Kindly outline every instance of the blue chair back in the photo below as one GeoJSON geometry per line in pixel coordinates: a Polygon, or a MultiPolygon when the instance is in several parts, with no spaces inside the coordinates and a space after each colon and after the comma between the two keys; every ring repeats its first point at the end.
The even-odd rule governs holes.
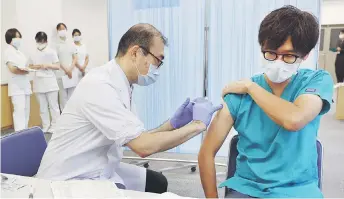
{"type": "MultiPolygon", "coordinates": [[[[234,176],[236,169],[236,160],[238,155],[237,144],[239,140],[239,136],[237,135],[236,135],[231,139],[230,144],[228,159],[227,174],[227,178],[225,179],[228,179],[234,176]]],[[[317,158],[318,174],[318,179],[319,177],[318,185],[321,190],[322,186],[322,169],[323,151],[323,147],[321,142],[319,141],[321,140],[317,140],[316,144],[317,148],[318,160],[317,158]]],[[[226,187],[225,192],[225,196],[229,193],[230,189],[226,187]]]]}
{"type": "Polygon", "coordinates": [[[38,127],[31,128],[16,132],[8,135],[1,138],[1,173],[11,174],[31,177],[36,175],[42,158],[47,146],[43,131],[38,127]]]}

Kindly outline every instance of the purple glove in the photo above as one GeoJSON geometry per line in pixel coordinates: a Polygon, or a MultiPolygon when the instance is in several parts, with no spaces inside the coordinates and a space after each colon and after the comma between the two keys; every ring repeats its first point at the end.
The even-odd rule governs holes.
{"type": "Polygon", "coordinates": [[[223,108],[223,105],[221,104],[215,107],[213,105],[209,100],[203,98],[199,98],[194,101],[195,102],[193,106],[193,120],[201,121],[202,122],[208,127],[212,118],[213,113],[223,108]]]}
{"type": "Polygon", "coordinates": [[[176,129],[181,127],[187,124],[192,121],[193,117],[193,103],[190,102],[190,98],[187,98],[187,99],[177,110],[173,116],[170,120],[172,127],[176,129]]]}

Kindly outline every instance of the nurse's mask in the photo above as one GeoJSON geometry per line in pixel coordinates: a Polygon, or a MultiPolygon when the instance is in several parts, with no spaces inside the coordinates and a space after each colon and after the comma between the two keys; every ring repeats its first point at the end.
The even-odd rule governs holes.
{"type": "Polygon", "coordinates": [[[13,38],[11,43],[12,45],[13,46],[18,49],[20,47],[21,43],[21,38],[13,38]]]}
{"type": "Polygon", "coordinates": [[[58,36],[61,37],[66,37],[67,33],[67,31],[65,30],[59,30],[58,32],[58,36]]]}
{"type": "Polygon", "coordinates": [[[74,38],[73,38],[75,42],[77,42],[81,41],[82,37],[81,39],[81,36],[74,36],[74,38]]]}
{"type": "Polygon", "coordinates": [[[339,33],[339,38],[343,40],[344,40],[344,34],[342,32],[340,35],[339,33]]]}
{"type": "Polygon", "coordinates": [[[38,50],[42,50],[46,48],[47,47],[47,43],[36,43],[37,48],[38,50]]]}
{"type": "MultiPolygon", "coordinates": [[[[152,84],[156,82],[156,81],[159,76],[158,67],[152,64],[150,64],[149,69],[147,74],[145,75],[140,74],[139,70],[138,69],[137,64],[135,65],[138,73],[138,77],[137,84],[141,86],[147,86],[152,84]]],[[[143,54],[142,49],[140,49],[142,54],[142,56],[144,56],[144,52],[143,54]]]]}

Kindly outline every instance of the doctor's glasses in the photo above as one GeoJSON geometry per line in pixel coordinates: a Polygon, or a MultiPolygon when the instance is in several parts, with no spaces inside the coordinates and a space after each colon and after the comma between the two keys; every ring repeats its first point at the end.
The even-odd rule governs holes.
{"type": "Polygon", "coordinates": [[[163,61],[156,56],[147,49],[144,47],[140,46],[140,48],[141,48],[156,59],[157,61],[157,66],[156,64],[157,68],[159,68],[163,65],[163,61]]]}

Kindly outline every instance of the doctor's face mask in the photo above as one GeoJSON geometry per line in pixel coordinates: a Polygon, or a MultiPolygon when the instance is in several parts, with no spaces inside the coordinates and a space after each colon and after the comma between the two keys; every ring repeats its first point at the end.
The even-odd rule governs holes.
{"type": "Polygon", "coordinates": [[[136,66],[135,64],[138,75],[137,84],[141,86],[147,86],[152,84],[155,83],[159,76],[158,66],[155,65],[151,63],[149,65],[148,72],[146,66],[149,62],[147,58],[144,54],[142,49],[140,48],[139,50],[144,59],[143,58],[144,62],[142,65],[144,66],[144,71],[145,75],[140,73],[140,71],[138,65],[139,65],[137,62],[136,66]]]}

